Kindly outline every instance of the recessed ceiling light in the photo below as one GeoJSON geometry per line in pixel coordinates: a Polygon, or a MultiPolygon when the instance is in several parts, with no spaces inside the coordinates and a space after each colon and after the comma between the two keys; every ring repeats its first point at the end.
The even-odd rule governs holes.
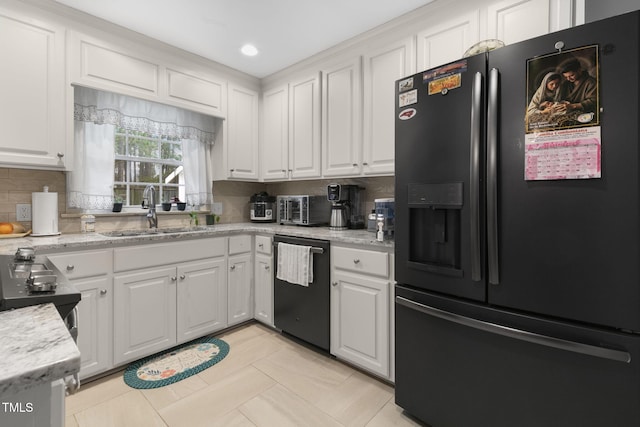
{"type": "Polygon", "coordinates": [[[254,56],[258,54],[258,51],[256,47],[250,44],[244,44],[246,45],[242,46],[241,51],[244,55],[249,56],[254,56]]]}

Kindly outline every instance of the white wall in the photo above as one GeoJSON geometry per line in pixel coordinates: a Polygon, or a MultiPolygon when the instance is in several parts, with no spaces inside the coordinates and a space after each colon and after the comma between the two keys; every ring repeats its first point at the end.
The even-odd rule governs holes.
{"type": "Polygon", "coordinates": [[[607,1],[599,0],[585,0],[585,18],[586,22],[591,22],[602,19],[622,14],[628,12],[640,9],[640,0],[611,0],[607,1]]]}

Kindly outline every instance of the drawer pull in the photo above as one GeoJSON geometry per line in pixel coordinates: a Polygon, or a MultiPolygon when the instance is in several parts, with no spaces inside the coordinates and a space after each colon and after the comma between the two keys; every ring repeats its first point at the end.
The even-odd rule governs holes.
{"type": "Polygon", "coordinates": [[[171,279],[171,281],[175,282],[176,280],[177,282],[177,277],[176,276],[172,276],[171,279]]]}
{"type": "Polygon", "coordinates": [[[358,264],[360,263],[360,259],[355,259],[353,260],[354,264],[358,264]]]}
{"type": "Polygon", "coordinates": [[[270,266],[266,265],[265,264],[264,269],[268,271],[269,269],[270,271],[270,266]]]}
{"type": "Polygon", "coordinates": [[[183,280],[185,280],[186,276],[183,274],[184,275],[180,275],[180,279],[183,280]]]}
{"type": "Polygon", "coordinates": [[[66,270],[69,271],[73,271],[75,267],[74,265],[67,265],[66,270]]]}
{"type": "Polygon", "coordinates": [[[338,282],[332,282],[332,286],[334,286],[334,287],[338,285],[338,282]]]}
{"type": "Polygon", "coordinates": [[[106,295],[108,291],[106,290],[108,289],[101,289],[100,291],[100,295],[106,295]]]}
{"type": "Polygon", "coordinates": [[[235,265],[231,265],[230,268],[231,271],[235,270],[236,266],[235,265]]]}

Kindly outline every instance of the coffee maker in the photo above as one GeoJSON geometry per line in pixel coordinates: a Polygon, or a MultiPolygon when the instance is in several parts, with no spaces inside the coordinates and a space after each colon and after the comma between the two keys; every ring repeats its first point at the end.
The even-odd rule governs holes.
{"type": "Polygon", "coordinates": [[[365,227],[365,222],[362,210],[361,195],[361,191],[365,189],[357,185],[329,184],[327,188],[327,198],[332,204],[331,210],[330,225],[330,230],[361,229],[365,227]]]}

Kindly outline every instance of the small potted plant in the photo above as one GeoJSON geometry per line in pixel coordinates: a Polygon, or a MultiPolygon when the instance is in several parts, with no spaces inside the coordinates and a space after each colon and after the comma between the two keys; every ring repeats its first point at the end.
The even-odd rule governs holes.
{"type": "Polygon", "coordinates": [[[117,195],[113,197],[113,205],[112,212],[120,212],[122,211],[123,203],[123,199],[121,196],[117,195]]]}
{"type": "Polygon", "coordinates": [[[186,207],[186,202],[181,202],[178,197],[174,197],[173,200],[176,204],[179,211],[184,211],[186,207]]]}
{"type": "Polygon", "coordinates": [[[206,216],[205,214],[206,224],[209,225],[215,225],[215,223],[218,223],[220,219],[220,216],[216,214],[207,214],[206,216]]]}
{"type": "Polygon", "coordinates": [[[161,205],[162,205],[162,210],[165,211],[170,211],[171,209],[172,204],[171,201],[167,202],[168,201],[163,201],[161,205]]]}
{"type": "Polygon", "coordinates": [[[191,211],[189,212],[190,220],[190,226],[196,226],[196,228],[199,224],[198,212],[196,211],[191,211]]]}

